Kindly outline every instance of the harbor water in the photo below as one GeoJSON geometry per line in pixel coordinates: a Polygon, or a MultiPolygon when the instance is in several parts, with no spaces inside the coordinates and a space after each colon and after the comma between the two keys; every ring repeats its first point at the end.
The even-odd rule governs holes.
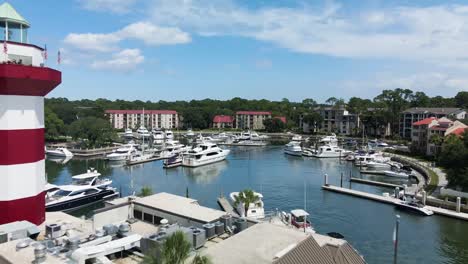
{"type": "MultiPolygon", "coordinates": [[[[398,263],[468,263],[468,222],[439,216],[425,217],[397,210],[393,206],[322,190],[325,173],[329,175],[329,183],[340,187],[343,172],[343,187],[350,187],[349,176],[375,180],[383,180],[399,184],[405,183],[398,179],[390,179],[379,176],[360,175],[358,170],[349,162],[332,159],[320,159],[284,156],[281,147],[264,147],[260,148],[232,147],[230,155],[226,161],[197,168],[177,168],[166,170],[162,168],[162,160],[129,167],[99,159],[89,160],[81,160],[73,159],[65,164],[47,159],[46,168],[49,183],[64,184],[71,182],[71,176],[85,172],[87,168],[92,167],[113,180],[113,184],[124,196],[139,192],[143,186],[151,187],[153,192],[167,192],[185,196],[187,189],[190,197],[198,200],[201,205],[219,208],[215,199],[221,195],[228,196],[230,192],[238,191],[248,188],[264,194],[265,211],[288,211],[299,208],[305,208],[310,213],[313,226],[320,233],[337,232],[342,234],[365,258],[368,263],[393,263],[393,242],[392,238],[396,213],[401,216],[398,263]]],[[[393,189],[352,183],[350,188],[374,193],[393,192],[393,189]]],[[[102,205],[95,205],[73,212],[74,215],[90,215],[92,209],[102,205]]]]}

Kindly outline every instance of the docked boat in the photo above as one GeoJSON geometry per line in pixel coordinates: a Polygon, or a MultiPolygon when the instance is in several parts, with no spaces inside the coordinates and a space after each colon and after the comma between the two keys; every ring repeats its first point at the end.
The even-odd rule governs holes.
{"type": "Polygon", "coordinates": [[[187,137],[191,137],[195,136],[195,133],[191,130],[193,129],[188,129],[186,135],[187,137]]]}
{"type": "Polygon", "coordinates": [[[391,167],[392,167],[390,163],[375,161],[371,161],[367,162],[367,168],[378,169],[391,169],[391,167]]]}
{"type": "Polygon", "coordinates": [[[237,141],[230,144],[232,145],[239,146],[247,146],[258,147],[262,147],[267,145],[267,143],[263,141],[247,140],[239,140],[241,141],[237,141]]]}
{"type": "Polygon", "coordinates": [[[311,148],[303,148],[302,151],[302,155],[308,157],[312,157],[316,154],[316,150],[311,148]]]}
{"type": "Polygon", "coordinates": [[[326,136],[320,139],[319,142],[320,146],[321,145],[338,146],[338,140],[336,136],[337,135],[333,133],[329,136],[326,136]]]}
{"type": "Polygon", "coordinates": [[[58,147],[60,148],[52,149],[46,149],[45,151],[48,156],[58,157],[62,157],[64,158],[69,157],[73,157],[73,153],[68,150],[67,148],[63,147],[58,147]]]}
{"type": "Polygon", "coordinates": [[[164,135],[165,135],[165,139],[168,140],[172,140],[174,137],[174,135],[172,131],[170,130],[165,130],[164,135]]]}
{"type": "Polygon", "coordinates": [[[101,174],[92,169],[83,174],[72,176],[72,183],[69,185],[46,185],[46,211],[66,211],[76,209],[100,201],[116,197],[118,193],[115,188],[110,187],[112,181],[108,179],[104,179],[100,178],[101,174]]]}
{"type": "Polygon", "coordinates": [[[222,140],[218,138],[218,139],[212,137],[206,136],[206,137],[201,135],[201,134],[197,137],[196,142],[196,143],[200,143],[199,144],[207,142],[210,143],[218,143],[222,141],[222,140]]]}
{"type": "Polygon", "coordinates": [[[302,141],[302,136],[300,135],[294,135],[291,140],[294,141],[302,141]]]}
{"type": "Polygon", "coordinates": [[[158,145],[162,145],[164,142],[164,136],[165,138],[164,132],[159,129],[152,129],[153,143],[153,144],[158,145]]]}
{"type": "Polygon", "coordinates": [[[138,137],[141,138],[148,138],[152,135],[149,132],[144,126],[140,126],[137,131],[138,137]]]}
{"type": "Polygon", "coordinates": [[[106,154],[106,159],[108,159],[110,161],[120,161],[127,160],[130,156],[136,152],[136,146],[133,144],[127,144],[122,146],[113,152],[107,155],[106,154]]]}
{"type": "Polygon", "coordinates": [[[133,133],[132,129],[128,128],[127,128],[124,133],[124,138],[128,139],[130,140],[131,138],[132,140],[134,136],[133,133]]]}
{"type": "Polygon", "coordinates": [[[201,144],[200,144],[194,148],[183,154],[182,161],[182,166],[192,167],[196,167],[205,165],[225,160],[229,154],[231,150],[226,150],[219,147],[214,143],[206,142],[201,144]]]}
{"type": "Polygon", "coordinates": [[[167,168],[166,169],[177,167],[182,165],[182,159],[181,155],[177,154],[164,160],[163,164],[163,168],[167,168]]]}
{"type": "MultiPolygon", "coordinates": [[[[246,217],[256,219],[262,219],[265,217],[264,208],[264,204],[262,200],[263,196],[262,194],[255,192],[254,193],[254,194],[257,199],[254,203],[250,203],[246,214],[245,209],[244,203],[240,202],[237,203],[236,210],[239,214],[242,217],[246,217]]],[[[230,195],[231,202],[235,205],[236,205],[236,201],[238,200],[239,192],[231,192],[230,195]]]]}
{"type": "Polygon", "coordinates": [[[153,160],[155,157],[154,152],[151,152],[139,151],[137,152],[132,154],[127,161],[127,164],[130,165],[136,164],[143,163],[153,160]]]}
{"type": "Polygon", "coordinates": [[[430,216],[434,214],[435,213],[431,210],[427,208],[422,204],[411,198],[408,200],[399,200],[394,202],[395,206],[399,209],[406,210],[420,214],[426,216],[430,216]]]}
{"type": "Polygon", "coordinates": [[[315,233],[315,231],[312,226],[310,222],[307,218],[310,215],[305,210],[301,209],[293,209],[289,214],[283,211],[281,215],[282,220],[287,224],[291,224],[294,228],[298,229],[303,230],[307,233],[315,233]]]}
{"type": "Polygon", "coordinates": [[[385,170],[387,171],[384,171],[385,176],[401,178],[407,178],[411,176],[411,172],[410,172],[403,170],[395,171],[389,170],[385,170]]]}
{"type": "Polygon", "coordinates": [[[302,156],[302,149],[300,143],[301,142],[296,141],[292,141],[285,145],[284,149],[284,153],[289,155],[296,156],[302,156]]]}
{"type": "Polygon", "coordinates": [[[170,140],[165,143],[165,145],[164,149],[161,153],[161,158],[169,158],[173,156],[178,154],[183,153],[189,150],[191,148],[186,147],[185,145],[181,144],[177,141],[170,140]]]}
{"type": "Polygon", "coordinates": [[[335,146],[329,145],[323,145],[325,146],[320,146],[316,152],[317,153],[312,154],[313,157],[320,158],[338,158],[343,157],[343,158],[348,155],[348,152],[346,150],[339,148],[335,146]]]}

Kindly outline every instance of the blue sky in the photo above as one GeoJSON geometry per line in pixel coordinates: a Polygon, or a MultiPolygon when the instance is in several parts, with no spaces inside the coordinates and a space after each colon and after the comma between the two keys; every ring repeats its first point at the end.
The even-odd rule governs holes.
{"type": "Polygon", "coordinates": [[[372,98],[383,90],[399,87],[425,92],[430,95],[454,96],[458,91],[468,90],[468,5],[465,1],[309,1],[281,0],[277,1],[221,0],[73,0],[66,1],[46,0],[37,1],[22,0],[10,0],[11,4],[31,23],[30,36],[31,43],[48,46],[49,54],[48,66],[59,68],[63,73],[63,82],[49,97],[127,99],[154,100],[226,99],[236,97],[278,100],[285,98],[296,102],[309,97],[321,102],[332,96],[346,99],[352,96],[372,98]],[[57,49],[62,51],[62,65],[55,64],[57,49]]]}

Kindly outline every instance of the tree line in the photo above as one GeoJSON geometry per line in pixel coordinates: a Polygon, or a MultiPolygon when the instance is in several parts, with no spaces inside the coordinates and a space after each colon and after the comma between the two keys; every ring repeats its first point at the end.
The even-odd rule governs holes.
{"type": "Polygon", "coordinates": [[[454,97],[448,98],[439,96],[431,97],[422,92],[414,92],[408,89],[397,88],[393,90],[383,90],[381,94],[372,99],[352,97],[347,101],[343,99],[332,97],[321,103],[311,98],[307,98],[299,102],[292,102],[285,98],[279,101],[272,101],[264,99],[258,100],[248,100],[237,97],[229,100],[215,100],[211,99],[184,101],[176,101],[170,102],[161,100],[156,102],[136,100],[135,101],[99,99],[93,100],[86,99],[78,100],[69,100],[65,98],[46,98],[45,105],[46,138],[50,140],[66,135],[75,138],[87,138],[90,145],[101,145],[115,137],[104,110],[111,109],[125,109],[176,110],[183,118],[183,128],[203,129],[210,128],[214,115],[234,115],[236,111],[246,110],[271,111],[274,116],[285,116],[289,122],[284,126],[273,120],[267,122],[267,129],[276,131],[286,129],[293,129],[298,127],[301,115],[306,122],[315,123],[320,123],[322,117],[316,112],[317,108],[326,107],[345,107],[351,112],[359,115],[362,124],[377,127],[392,124],[394,131],[398,131],[398,125],[399,113],[403,110],[410,107],[455,107],[468,108],[468,92],[460,92],[454,97]]]}

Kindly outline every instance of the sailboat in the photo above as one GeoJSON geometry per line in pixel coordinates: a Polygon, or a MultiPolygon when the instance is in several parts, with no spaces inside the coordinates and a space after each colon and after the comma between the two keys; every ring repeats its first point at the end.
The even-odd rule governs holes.
{"type": "MultiPolygon", "coordinates": [[[[142,150],[135,153],[131,153],[127,162],[128,165],[132,165],[146,162],[151,161],[154,157],[154,152],[151,152],[145,153],[145,137],[142,137],[142,146],[141,144],[142,150]]],[[[143,125],[144,123],[144,108],[143,110],[143,125]]]]}

